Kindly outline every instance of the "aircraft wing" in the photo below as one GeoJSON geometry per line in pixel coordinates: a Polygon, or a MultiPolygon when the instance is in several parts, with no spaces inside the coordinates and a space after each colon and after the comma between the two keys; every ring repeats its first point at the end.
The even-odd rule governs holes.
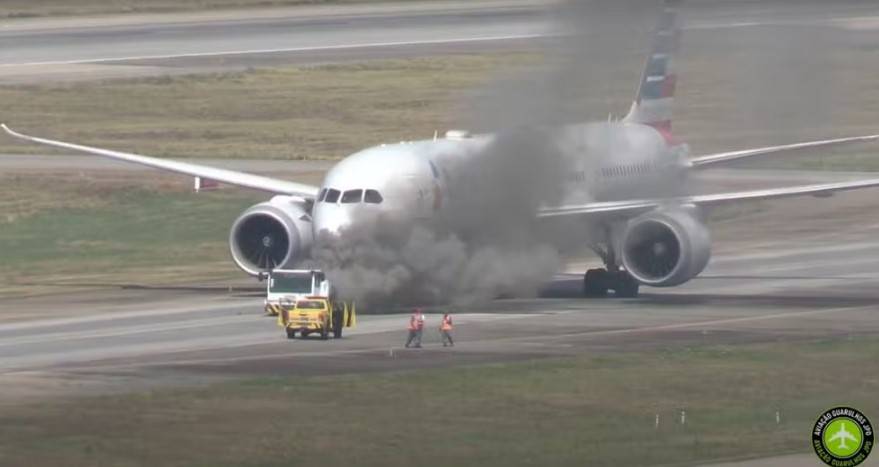
{"type": "Polygon", "coordinates": [[[879,179],[867,179],[863,180],[850,181],[767,189],[749,191],[687,196],[673,198],[633,200],[589,203],[580,205],[571,205],[540,209],[538,217],[555,217],[577,215],[582,215],[632,216],[665,206],[671,206],[692,205],[710,207],[746,201],[754,201],[810,195],[815,196],[831,196],[834,192],[879,187],[879,179]]]}
{"type": "Polygon", "coordinates": [[[719,153],[700,156],[689,159],[690,167],[696,169],[703,169],[728,164],[757,156],[772,155],[800,150],[835,147],[849,144],[879,141],[879,135],[862,136],[805,142],[791,144],[750,149],[719,153]]]}
{"type": "Polygon", "coordinates": [[[278,179],[218,168],[115,151],[74,144],[29,136],[13,131],[4,124],[0,124],[0,128],[13,137],[34,143],[86,153],[146,166],[162,170],[213,180],[232,185],[254,189],[275,194],[298,196],[309,199],[315,198],[319,191],[318,187],[278,179]]]}

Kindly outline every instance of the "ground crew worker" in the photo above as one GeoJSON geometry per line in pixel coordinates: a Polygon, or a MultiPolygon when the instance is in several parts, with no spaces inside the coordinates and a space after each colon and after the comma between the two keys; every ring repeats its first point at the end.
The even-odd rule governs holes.
{"type": "Polygon", "coordinates": [[[410,317],[409,324],[409,334],[405,346],[407,348],[414,344],[414,348],[421,348],[421,342],[425,320],[425,317],[420,308],[416,308],[410,317]]]}
{"type": "Polygon", "coordinates": [[[452,317],[447,311],[443,316],[441,323],[440,329],[443,345],[445,347],[454,346],[454,344],[451,333],[453,328],[452,317]]]}

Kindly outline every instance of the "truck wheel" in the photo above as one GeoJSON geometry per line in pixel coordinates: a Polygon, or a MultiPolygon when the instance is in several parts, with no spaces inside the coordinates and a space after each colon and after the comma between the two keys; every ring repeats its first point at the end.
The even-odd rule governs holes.
{"type": "Polygon", "coordinates": [[[289,329],[286,330],[286,335],[288,339],[294,339],[295,337],[295,330],[289,329]]]}
{"type": "Polygon", "coordinates": [[[333,325],[333,334],[334,338],[342,338],[342,330],[344,326],[343,319],[344,317],[342,313],[338,313],[338,316],[334,316],[333,325]]]}

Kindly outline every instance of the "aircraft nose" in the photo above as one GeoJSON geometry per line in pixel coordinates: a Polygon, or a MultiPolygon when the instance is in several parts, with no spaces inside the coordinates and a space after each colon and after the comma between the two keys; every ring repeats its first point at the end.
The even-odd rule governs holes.
{"type": "Polygon", "coordinates": [[[337,206],[333,206],[320,209],[314,219],[315,225],[315,232],[319,234],[322,233],[337,235],[351,225],[351,217],[349,213],[337,206]]]}

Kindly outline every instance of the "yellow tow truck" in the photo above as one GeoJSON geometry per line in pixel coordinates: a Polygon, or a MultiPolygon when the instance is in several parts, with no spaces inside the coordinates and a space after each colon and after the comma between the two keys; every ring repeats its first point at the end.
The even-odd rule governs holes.
{"type": "Polygon", "coordinates": [[[278,317],[278,325],[284,329],[288,339],[294,339],[297,333],[303,338],[313,333],[318,334],[322,340],[327,340],[331,331],[335,339],[342,337],[343,328],[355,326],[356,314],[354,304],[333,300],[328,297],[320,296],[309,296],[283,304],[278,317]]]}

